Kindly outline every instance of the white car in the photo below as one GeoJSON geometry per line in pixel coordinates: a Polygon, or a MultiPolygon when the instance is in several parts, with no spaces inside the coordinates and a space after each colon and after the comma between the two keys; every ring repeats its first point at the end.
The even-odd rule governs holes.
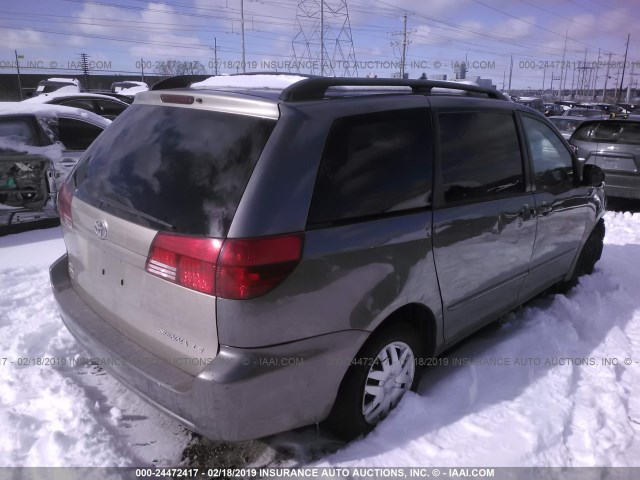
{"type": "Polygon", "coordinates": [[[56,216],[56,195],[62,183],[87,148],[111,122],[107,119],[82,109],[46,104],[28,104],[19,101],[12,106],[3,105],[4,109],[0,111],[0,226],[56,216]]]}

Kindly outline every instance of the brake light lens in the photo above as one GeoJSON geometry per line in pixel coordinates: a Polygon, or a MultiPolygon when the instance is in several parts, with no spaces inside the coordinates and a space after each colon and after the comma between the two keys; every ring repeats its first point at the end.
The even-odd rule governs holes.
{"type": "Polygon", "coordinates": [[[249,239],[228,239],[224,244],[218,261],[217,282],[217,295],[222,298],[233,299],[250,299],[266,294],[282,282],[296,267],[302,256],[303,238],[301,234],[284,236],[249,239]]]}
{"type": "Polygon", "coordinates": [[[216,263],[223,241],[216,239],[158,233],[153,242],[146,263],[146,271],[171,282],[204,293],[215,294],[215,273],[216,263]]]}
{"type": "Polygon", "coordinates": [[[152,243],[146,264],[146,272],[190,289],[228,299],[246,299],[253,298],[266,294],[283,281],[296,267],[302,257],[303,234],[249,239],[230,239],[224,240],[162,233],[158,233],[152,243]]]}
{"type": "Polygon", "coordinates": [[[58,194],[57,199],[57,205],[58,213],[62,222],[71,228],[73,228],[73,221],[71,207],[72,200],[73,196],[73,192],[69,188],[67,182],[64,182],[58,194]]]}

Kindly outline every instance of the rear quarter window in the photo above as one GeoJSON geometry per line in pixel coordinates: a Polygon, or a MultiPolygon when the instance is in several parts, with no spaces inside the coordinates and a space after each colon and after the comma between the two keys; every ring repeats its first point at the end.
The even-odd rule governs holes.
{"type": "Polygon", "coordinates": [[[409,109],[345,117],[335,121],[328,137],[318,173],[308,220],[309,225],[317,224],[352,221],[430,206],[432,178],[432,140],[429,111],[425,109],[409,109]]]}

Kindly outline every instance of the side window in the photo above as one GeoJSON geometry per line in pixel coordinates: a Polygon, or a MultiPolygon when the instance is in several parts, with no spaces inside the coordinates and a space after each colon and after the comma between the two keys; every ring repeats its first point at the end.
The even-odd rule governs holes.
{"type": "Polygon", "coordinates": [[[102,128],[89,123],[73,119],[59,117],[58,122],[58,128],[59,138],[67,150],[75,150],[79,151],[86,150],[91,144],[102,132],[102,128]]]}
{"type": "Polygon", "coordinates": [[[331,128],[320,165],[308,220],[309,224],[330,222],[367,217],[429,206],[431,199],[432,171],[432,142],[429,111],[424,108],[353,116],[336,120],[331,128]]]}
{"type": "Polygon", "coordinates": [[[24,117],[6,117],[0,120],[0,151],[3,147],[3,144],[2,140],[4,139],[10,144],[15,143],[32,146],[38,146],[40,143],[32,122],[31,119],[24,117]]]}
{"type": "Polygon", "coordinates": [[[84,99],[76,99],[74,100],[62,101],[58,103],[65,106],[78,108],[92,112],[96,111],[95,110],[94,105],[92,100],[84,99]]]}
{"type": "Polygon", "coordinates": [[[126,106],[121,104],[117,102],[113,102],[108,100],[95,100],[99,108],[97,112],[100,115],[105,116],[109,118],[115,118],[125,110],[126,106]]]}
{"type": "Polygon", "coordinates": [[[536,190],[541,191],[554,191],[570,189],[574,185],[573,170],[573,163],[571,154],[551,127],[536,119],[523,115],[522,118],[524,130],[527,137],[530,157],[534,171],[536,190]]]}
{"type": "Polygon", "coordinates": [[[440,157],[444,199],[447,204],[464,201],[491,199],[495,197],[516,195],[525,191],[522,159],[515,122],[511,113],[475,112],[447,112],[439,115],[440,135],[440,157]]]}

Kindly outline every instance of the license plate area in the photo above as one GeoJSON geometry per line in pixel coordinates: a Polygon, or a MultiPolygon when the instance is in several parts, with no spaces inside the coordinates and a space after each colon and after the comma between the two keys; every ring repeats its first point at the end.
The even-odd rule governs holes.
{"type": "Polygon", "coordinates": [[[633,172],[637,172],[636,165],[633,158],[625,157],[610,156],[600,155],[594,155],[593,158],[594,164],[598,166],[604,170],[611,170],[633,172]]]}

